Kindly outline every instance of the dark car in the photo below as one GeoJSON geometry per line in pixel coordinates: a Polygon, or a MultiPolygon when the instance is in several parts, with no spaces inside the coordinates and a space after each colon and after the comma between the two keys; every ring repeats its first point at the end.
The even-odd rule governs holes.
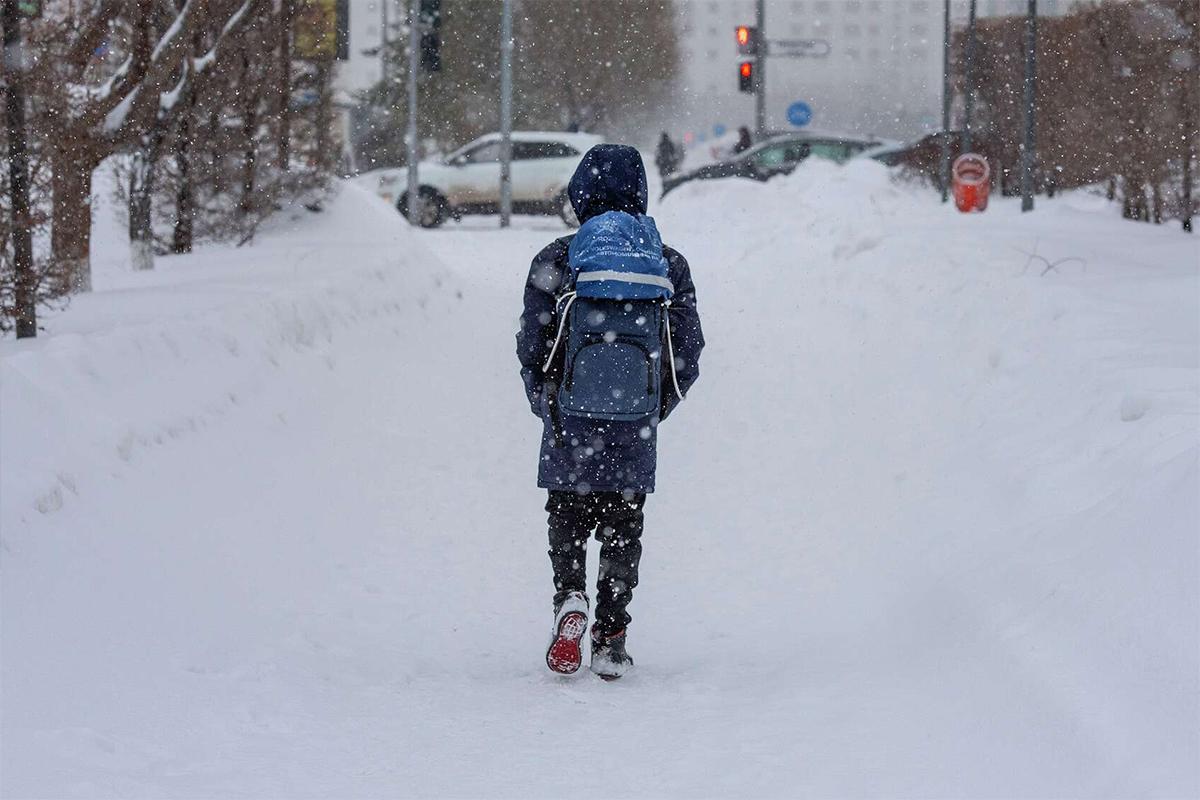
{"type": "Polygon", "coordinates": [[[879,144],[878,141],[834,136],[819,136],[808,134],[791,134],[772,137],[729,159],[710,164],[668,178],[663,185],[663,196],[688,181],[733,177],[749,178],[754,180],[765,181],[776,175],[790,173],[805,159],[812,156],[843,163],[863,151],[879,144]]]}

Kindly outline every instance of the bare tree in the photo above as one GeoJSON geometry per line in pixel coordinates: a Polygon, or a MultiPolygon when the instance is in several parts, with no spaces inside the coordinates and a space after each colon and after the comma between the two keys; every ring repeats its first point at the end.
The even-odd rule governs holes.
{"type": "Polygon", "coordinates": [[[37,55],[29,80],[42,104],[35,130],[50,150],[53,176],[52,255],[67,290],[85,291],[91,288],[90,259],[92,174],[101,161],[127,142],[139,140],[170,112],[185,86],[210,67],[222,42],[235,29],[254,18],[261,0],[189,0],[176,10],[153,0],[77,0],[69,3],[48,3],[45,15],[32,29],[31,44],[37,55]],[[190,51],[194,33],[203,25],[212,25],[215,33],[210,51],[194,61],[190,51]],[[146,32],[155,31],[154,18],[163,13],[171,19],[159,35],[151,39],[146,32]],[[93,54],[106,48],[120,57],[97,63],[93,54]]]}
{"type": "MultiPolygon", "coordinates": [[[[1106,183],[1110,198],[1119,199],[1126,219],[1158,223],[1178,215],[1189,230],[1192,210],[1191,173],[1197,154],[1195,106],[1199,57],[1194,57],[1196,0],[1109,0],[1076,6],[1069,15],[1039,21],[1039,185],[1048,191],[1097,183],[1106,183]]],[[[979,108],[977,146],[992,159],[999,188],[1007,193],[1016,190],[1009,171],[1019,162],[1022,121],[1020,110],[1022,17],[981,20],[978,28],[979,68],[976,85],[979,108]]],[[[961,88],[963,35],[956,39],[958,83],[961,88]]]]}

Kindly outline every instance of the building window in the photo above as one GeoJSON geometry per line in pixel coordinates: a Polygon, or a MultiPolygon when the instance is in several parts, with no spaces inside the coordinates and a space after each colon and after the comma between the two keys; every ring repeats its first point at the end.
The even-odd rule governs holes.
{"type": "Polygon", "coordinates": [[[870,36],[878,36],[881,28],[876,24],[872,23],[868,25],[867,29],[870,36]]]}
{"type": "Polygon", "coordinates": [[[856,48],[851,47],[844,50],[847,60],[854,61],[858,61],[860,56],[860,51],[856,48]]]}
{"type": "Polygon", "coordinates": [[[861,27],[856,24],[847,24],[844,28],[844,32],[847,37],[855,38],[861,36],[861,27]]]}
{"type": "Polygon", "coordinates": [[[844,11],[848,14],[858,14],[861,10],[862,4],[861,0],[848,0],[843,4],[844,11]]]}

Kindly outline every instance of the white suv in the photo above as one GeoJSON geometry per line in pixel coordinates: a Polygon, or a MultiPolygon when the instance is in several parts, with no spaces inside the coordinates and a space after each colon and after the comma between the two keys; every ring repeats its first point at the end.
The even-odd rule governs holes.
{"type": "MultiPolygon", "coordinates": [[[[422,162],[419,166],[419,196],[418,223],[424,227],[437,227],[449,216],[458,218],[466,214],[494,214],[499,212],[500,134],[487,134],[438,161],[422,162]]],[[[571,227],[578,225],[566,191],[568,183],[584,153],[603,139],[587,133],[513,132],[511,171],[513,213],[558,215],[571,227]]],[[[407,217],[407,171],[401,168],[383,171],[379,178],[378,193],[407,217]]]]}

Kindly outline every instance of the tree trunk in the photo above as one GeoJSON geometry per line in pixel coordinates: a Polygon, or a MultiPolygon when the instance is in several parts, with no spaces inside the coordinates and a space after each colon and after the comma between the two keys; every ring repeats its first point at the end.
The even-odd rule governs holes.
{"type": "Polygon", "coordinates": [[[1183,165],[1182,212],[1182,230],[1189,233],[1193,232],[1193,214],[1191,154],[1189,151],[1185,156],[1183,165]]]}
{"type": "Polygon", "coordinates": [[[1154,224],[1161,224],[1163,220],[1163,198],[1160,183],[1154,180],[1151,187],[1151,196],[1152,200],[1151,213],[1151,218],[1154,224]]]}
{"type": "MultiPolygon", "coordinates": [[[[195,80],[187,87],[174,142],[174,157],[178,181],[175,199],[175,217],[172,235],[172,252],[176,254],[190,253],[193,249],[195,208],[195,192],[191,167],[191,149],[197,125],[196,114],[198,91],[195,80]]],[[[204,39],[202,31],[198,29],[192,40],[193,57],[202,56],[204,52],[204,39]]]]}
{"type": "Polygon", "coordinates": [[[1188,49],[1191,59],[1190,65],[1179,73],[1180,97],[1180,116],[1183,129],[1182,142],[1182,201],[1181,223],[1183,231],[1191,233],[1193,229],[1193,185],[1192,163],[1196,156],[1197,130],[1197,84],[1200,77],[1200,12],[1194,2],[1184,2],[1181,8],[1181,16],[1188,31],[1188,49]]]}
{"type": "Polygon", "coordinates": [[[20,18],[15,0],[4,0],[2,9],[3,27],[3,46],[7,81],[5,103],[10,199],[10,215],[12,250],[14,327],[17,339],[36,337],[37,280],[34,271],[30,208],[28,159],[26,143],[26,106],[24,72],[24,57],[21,50],[20,18]]]}
{"type": "Polygon", "coordinates": [[[254,134],[255,126],[252,121],[253,117],[248,114],[246,118],[248,123],[243,126],[243,134],[246,139],[243,157],[240,208],[243,213],[249,213],[254,207],[253,197],[255,190],[255,181],[257,150],[254,134]]]}
{"type": "Polygon", "coordinates": [[[195,93],[190,93],[188,105],[181,116],[180,125],[176,140],[175,161],[179,181],[175,200],[176,204],[172,243],[172,251],[177,254],[192,252],[194,233],[195,199],[191,170],[191,155],[190,151],[195,100],[195,93]]]}
{"type": "Polygon", "coordinates": [[[133,157],[129,191],[129,233],[132,268],[137,271],[151,270],[154,266],[154,241],[152,211],[154,190],[158,163],[165,131],[161,120],[151,131],[140,137],[136,151],[133,157]]]}
{"type": "Polygon", "coordinates": [[[247,57],[243,57],[243,87],[242,92],[244,96],[242,134],[244,141],[244,147],[242,169],[241,194],[239,209],[246,215],[254,208],[253,198],[255,190],[255,181],[257,153],[256,131],[258,127],[257,115],[259,96],[258,91],[249,91],[246,78],[250,73],[250,63],[247,57]]]}
{"type": "Polygon", "coordinates": [[[91,205],[92,173],[97,164],[91,155],[74,149],[60,149],[53,156],[52,190],[53,194],[52,211],[51,250],[57,292],[89,292],[93,288],[90,265],[91,205]]]}
{"type": "Polygon", "coordinates": [[[288,172],[290,162],[290,144],[291,52],[292,0],[280,0],[280,41],[279,45],[280,73],[278,124],[277,164],[279,171],[288,172]]]}
{"type": "Polygon", "coordinates": [[[235,147],[233,143],[225,144],[223,135],[217,135],[221,130],[220,117],[216,111],[212,109],[208,116],[207,128],[209,145],[207,158],[212,167],[212,185],[211,192],[215,195],[224,195],[229,191],[227,171],[233,171],[230,165],[235,147]]]}
{"type": "Polygon", "coordinates": [[[323,171],[328,168],[332,161],[330,152],[329,133],[332,99],[332,92],[330,81],[332,70],[330,64],[324,60],[317,64],[317,78],[319,97],[316,121],[317,130],[316,155],[317,167],[323,171]]]}

